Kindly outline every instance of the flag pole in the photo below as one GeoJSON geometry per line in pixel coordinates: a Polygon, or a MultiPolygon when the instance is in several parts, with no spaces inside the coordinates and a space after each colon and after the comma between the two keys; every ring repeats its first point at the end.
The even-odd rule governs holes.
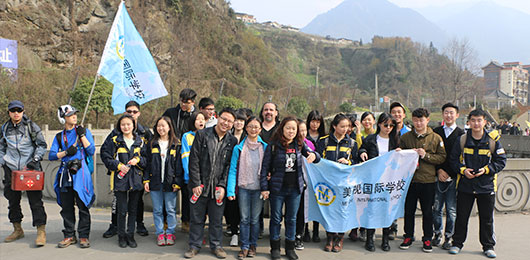
{"type": "Polygon", "coordinates": [[[93,85],[88,98],[87,103],[85,107],[85,108],[82,120],[80,125],[83,125],[87,112],[89,104],[91,100],[91,98],[93,94],[94,89],[99,76],[100,75],[96,74],[93,85]]]}

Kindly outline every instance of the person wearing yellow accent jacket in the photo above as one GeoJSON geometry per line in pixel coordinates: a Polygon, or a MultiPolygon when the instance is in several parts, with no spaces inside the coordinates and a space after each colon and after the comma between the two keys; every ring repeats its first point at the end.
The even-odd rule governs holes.
{"type": "Polygon", "coordinates": [[[493,221],[493,214],[495,201],[496,183],[497,173],[501,171],[506,165],[506,154],[499,140],[500,136],[497,131],[487,132],[484,128],[487,122],[486,117],[486,113],[482,110],[473,110],[468,117],[468,121],[471,128],[468,132],[460,137],[449,156],[455,171],[459,173],[457,179],[457,214],[452,246],[449,252],[452,254],[458,254],[461,250],[466,239],[467,234],[469,217],[475,200],[477,200],[480,228],[480,240],[484,254],[491,259],[497,257],[494,251],[495,239],[493,221]]]}

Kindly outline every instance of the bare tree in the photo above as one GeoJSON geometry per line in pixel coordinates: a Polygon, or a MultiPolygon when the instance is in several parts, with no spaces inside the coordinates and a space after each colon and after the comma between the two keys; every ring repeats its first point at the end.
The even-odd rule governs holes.
{"type": "Polygon", "coordinates": [[[464,38],[463,39],[453,38],[444,49],[444,53],[448,58],[450,63],[445,68],[448,81],[447,90],[442,93],[447,93],[446,100],[451,100],[454,102],[474,93],[477,89],[477,84],[474,83],[477,79],[477,76],[480,70],[477,59],[477,55],[468,39],[464,38]]]}

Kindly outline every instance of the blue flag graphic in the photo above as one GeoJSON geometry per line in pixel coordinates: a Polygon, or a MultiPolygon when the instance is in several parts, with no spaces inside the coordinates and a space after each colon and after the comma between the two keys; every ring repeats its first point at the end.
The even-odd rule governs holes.
{"type": "Polygon", "coordinates": [[[125,104],[133,99],[141,105],[151,100],[159,98],[168,95],[168,93],[164,86],[153,58],[127,12],[124,2],[122,1],[119,7],[107,40],[97,74],[102,76],[114,84],[112,99],[112,106],[115,114],[117,114],[125,112],[125,104]]]}
{"type": "Polygon", "coordinates": [[[361,164],[350,166],[341,164],[323,159],[317,164],[308,164],[304,159],[304,164],[308,178],[308,220],[320,222],[328,232],[345,232],[355,227],[376,228],[389,227],[395,219],[404,216],[404,204],[407,192],[418,162],[418,154],[410,149],[398,152],[392,151],[361,164]]]}

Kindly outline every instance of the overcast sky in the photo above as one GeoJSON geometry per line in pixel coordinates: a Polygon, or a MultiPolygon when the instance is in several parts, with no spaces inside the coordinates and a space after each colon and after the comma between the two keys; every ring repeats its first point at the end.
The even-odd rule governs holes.
{"type": "MultiPolygon", "coordinates": [[[[270,21],[276,21],[282,24],[295,26],[300,28],[306,25],[319,14],[326,12],[339,4],[344,0],[229,0],[233,9],[237,12],[252,14],[257,18],[259,22],[270,21]]],[[[401,7],[418,8],[441,6],[456,3],[470,3],[482,1],[483,0],[388,0],[401,7]]],[[[530,0],[488,0],[495,2],[500,5],[511,7],[530,14],[530,0]]]]}

